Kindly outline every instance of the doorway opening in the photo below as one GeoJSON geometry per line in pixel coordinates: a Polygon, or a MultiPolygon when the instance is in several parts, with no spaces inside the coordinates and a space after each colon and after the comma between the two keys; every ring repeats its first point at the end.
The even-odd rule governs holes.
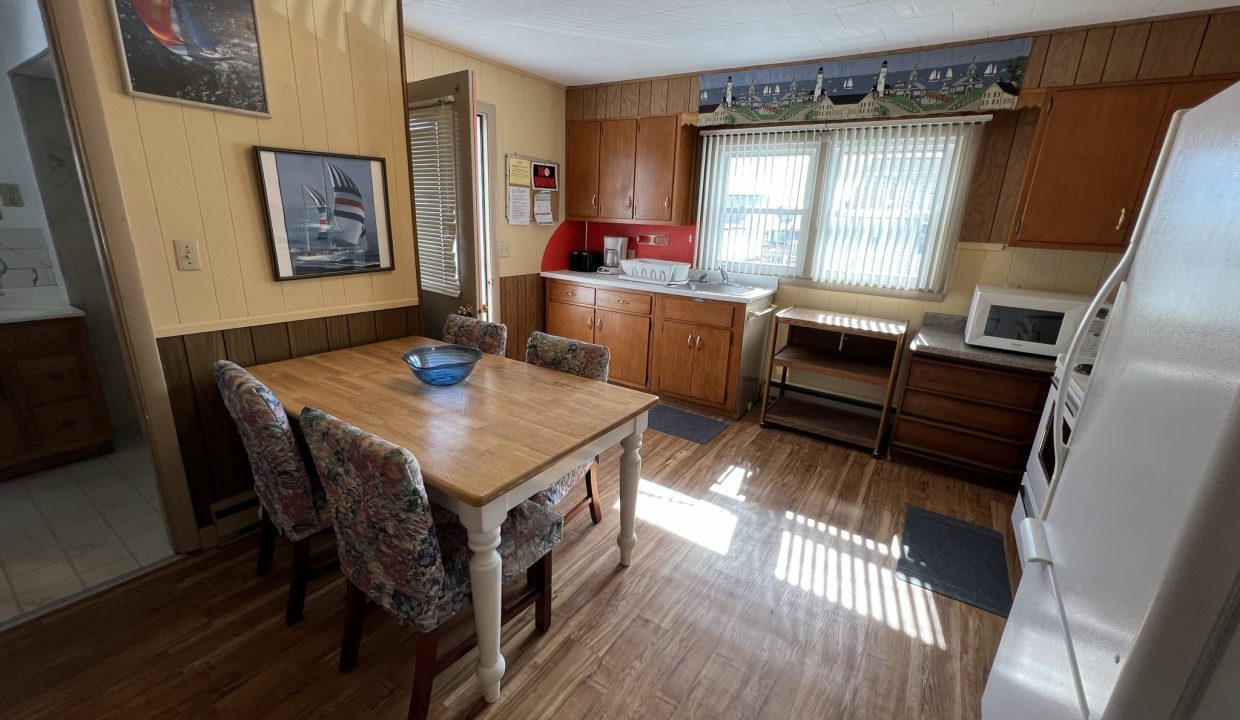
{"type": "Polygon", "coordinates": [[[0,563],[0,628],[19,622],[172,558],[154,467],[133,388],[110,287],[63,96],[59,70],[49,44],[39,0],[16,0],[0,5],[0,563]]]}

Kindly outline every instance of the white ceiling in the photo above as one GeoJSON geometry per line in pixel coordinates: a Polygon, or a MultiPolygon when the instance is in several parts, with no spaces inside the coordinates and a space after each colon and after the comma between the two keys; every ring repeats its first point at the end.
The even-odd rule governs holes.
{"type": "Polygon", "coordinates": [[[598,83],[680,73],[864,53],[1190,11],[1232,5],[1236,0],[404,0],[406,26],[413,32],[566,85],[598,83]]]}

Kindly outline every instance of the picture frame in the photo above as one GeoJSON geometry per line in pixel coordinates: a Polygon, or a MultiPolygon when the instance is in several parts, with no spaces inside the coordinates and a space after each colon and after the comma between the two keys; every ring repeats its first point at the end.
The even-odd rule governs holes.
{"type": "Polygon", "coordinates": [[[262,117],[270,117],[255,0],[107,0],[111,10],[120,63],[122,83],[127,93],[134,96],[262,117]]]}
{"type": "Polygon", "coordinates": [[[255,157],[267,225],[274,280],[281,281],[390,271],[395,270],[386,175],[386,160],[379,157],[255,146],[255,157]]]}

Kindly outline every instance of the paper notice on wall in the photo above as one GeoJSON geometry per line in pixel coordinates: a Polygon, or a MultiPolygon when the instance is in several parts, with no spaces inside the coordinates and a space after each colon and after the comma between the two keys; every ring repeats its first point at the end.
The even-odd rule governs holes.
{"type": "Polygon", "coordinates": [[[537,225],[549,225],[554,223],[550,191],[545,190],[535,191],[534,198],[533,212],[537,225]]]}
{"type": "Polygon", "coordinates": [[[527,187],[510,187],[508,189],[508,222],[512,225],[530,225],[531,202],[530,191],[527,187]]]}
{"type": "Polygon", "coordinates": [[[519,158],[509,156],[508,161],[508,184],[512,186],[531,187],[531,160],[519,158]]]}

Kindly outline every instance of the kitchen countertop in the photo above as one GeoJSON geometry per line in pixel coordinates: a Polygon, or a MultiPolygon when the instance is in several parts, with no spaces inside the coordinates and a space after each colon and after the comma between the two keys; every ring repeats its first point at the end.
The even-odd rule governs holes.
{"type": "Polygon", "coordinates": [[[682,296],[742,303],[746,303],[772,296],[776,293],[776,287],[754,287],[748,292],[738,295],[707,291],[691,290],[686,287],[646,283],[622,279],[618,276],[592,272],[562,270],[540,272],[541,277],[589,284],[629,291],[645,291],[682,296]]]}
{"type": "Polygon", "coordinates": [[[1054,372],[1055,358],[1001,351],[967,345],[964,341],[966,316],[935,313],[924,313],[922,327],[912,341],[911,349],[915,352],[1021,369],[1050,373],[1054,372]]]}
{"type": "Polygon", "coordinates": [[[69,305],[24,305],[0,306],[0,324],[4,324],[56,319],[85,316],[81,310],[69,305]]]}

